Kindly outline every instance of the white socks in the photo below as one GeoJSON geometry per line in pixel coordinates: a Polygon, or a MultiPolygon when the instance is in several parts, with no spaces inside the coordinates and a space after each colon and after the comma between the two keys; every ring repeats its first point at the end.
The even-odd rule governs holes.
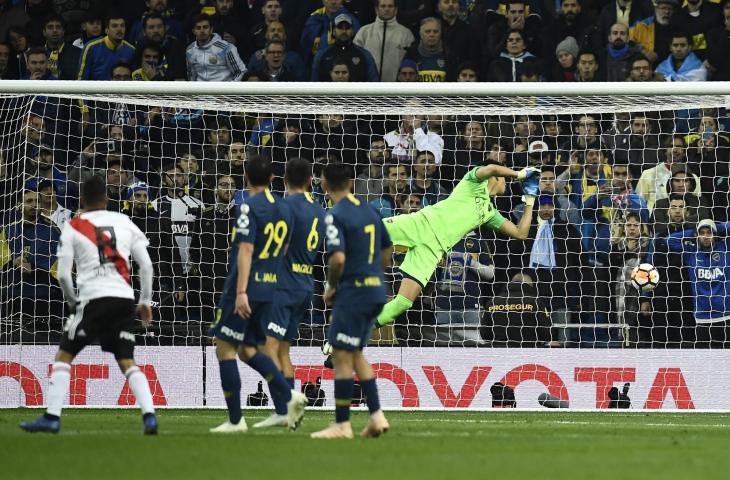
{"type": "Polygon", "coordinates": [[[47,401],[47,412],[48,414],[60,417],[64,401],[69,389],[70,383],[70,377],[71,365],[63,362],[54,362],[51,373],[48,392],[46,397],[47,401]]]}
{"type": "Polygon", "coordinates": [[[124,373],[127,379],[130,387],[136,398],[137,403],[140,407],[143,414],[154,413],[153,401],[148,382],[144,373],[136,366],[132,366],[124,373]]]}

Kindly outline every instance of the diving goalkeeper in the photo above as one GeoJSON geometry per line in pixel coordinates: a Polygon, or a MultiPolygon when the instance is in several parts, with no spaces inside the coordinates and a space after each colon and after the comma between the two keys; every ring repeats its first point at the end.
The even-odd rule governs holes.
{"type": "Polygon", "coordinates": [[[383,221],[396,250],[406,251],[405,259],[400,266],[402,279],[397,295],[385,305],[377,320],[377,327],[389,324],[411,307],[434,272],[443,256],[467,234],[485,225],[507,236],[521,240],[526,239],[532,219],[532,209],[538,190],[540,170],[531,167],[518,171],[499,165],[492,164],[476,167],[466,174],[448,197],[442,201],[414,213],[395,216],[383,221]],[[493,177],[517,178],[522,183],[525,205],[525,211],[518,225],[504,218],[498,211],[491,201],[487,181],[493,177]]]}

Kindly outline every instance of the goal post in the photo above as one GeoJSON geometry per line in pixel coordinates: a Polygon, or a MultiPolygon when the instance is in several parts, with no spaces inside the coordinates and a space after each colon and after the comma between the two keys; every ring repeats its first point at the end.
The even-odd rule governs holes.
{"type": "MultiPolygon", "coordinates": [[[[414,307],[391,326],[376,331],[368,354],[377,371],[385,407],[491,409],[498,382],[514,389],[518,408],[607,409],[627,382],[633,409],[730,410],[725,393],[730,381],[718,373],[729,366],[730,287],[726,232],[730,224],[730,82],[361,84],[290,83],[2,81],[0,85],[0,366],[0,406],[42,405],[49,364],[67,314],[55,276],[55,253],[60,229],[79,207],[79,184],[93,174],[106,178],[111,208],[128,214],[149,237],[155,268],[155,327],[138,333],[138,362],[148,368],[157,404],[173,406],[223,406],[214,351],[207,333],[226,271],[230,227],[247,195],[243,178],[247,155],[268,155],[274,163],[273,193],[286,195],[283,177],[287,160],[301,156],[314,164],[313,197],[325,207],[332,205],[318,183],[320,171],[327,163],[342,162],[353,166],[354,193],[386,217],[416,212],[445,199],[472,168],[494,162],[516,169],[533,166],[541,169],[540,192],[528,241],[511,240],[485,227],[476,229],[446,252],[414,307]],[[656,289],[631,280],[634,268],[646,262],[660,274],[656,289]]],[[[329,313],[321,298],[324,270],[321,256],[313,273],[316,287],[311,309],[293,349],[299,387],[333,405],[333,372],[324,367],[320,347],[325,337],[329,313]]],[[[110,405],[130,403],[122,378],[116,378],[110,359],[93,347],[79,357],[74,375],[84,379],[71,404],[110,405]]],[[[493,179],[486,183],[494,206],[504,218],[517,224],[524,211],[520,182],[493,179]]],[[[399,252],[386,276],[390,295],[397,293],[404,253],[399,252]]],[[[257,392],[257,377],[241,366],[245,395],[257,392]]]]}

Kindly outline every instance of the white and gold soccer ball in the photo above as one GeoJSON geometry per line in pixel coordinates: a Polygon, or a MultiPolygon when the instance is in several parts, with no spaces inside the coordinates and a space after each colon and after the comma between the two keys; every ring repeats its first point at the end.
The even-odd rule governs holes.
{"type": "Polygon", "coordinates": [[[633,269],[631,276],[631,283],[639,292],[644,293],[654,290],[660,281],[659,273],[655,267],[648,263],[642,263],[633,269]]]}

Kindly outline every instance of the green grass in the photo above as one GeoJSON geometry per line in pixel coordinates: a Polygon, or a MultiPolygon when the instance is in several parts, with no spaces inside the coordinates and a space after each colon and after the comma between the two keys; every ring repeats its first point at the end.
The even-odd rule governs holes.
{"type": "MultiPolygon", "coordinates": [[[[265,478],[272,479],[437,479],[442,480],[483,479],[572,479],[729,478],[730,458],[727,447],[730,436],[730,414],[531,413],[511,412],[468,413],[454,412],[388,412],[392,430],[381,439],[344,441],[316,441],[308,438],[308,434],[327,425],[334,413],[309,411],[300,430],[292,434],[282,430],[250,431],[243,435],[213,436],[206,431],[224,420],[225,411],[165,410],[158,412],[161,429],[159,437],[142,437],[139,413],[135,410],[65,410],[60,435],[30,434],[18,430],[17,423],[40,415],[41,410],[0,410],[0,479],[64,479],[87,478],[132,480],[265,478]]],[[[359,430],[366,420],[366,413],[353,413],[353,425],[359,430]]],[[[249,425],[270,413],[260,411],[247,413],[249,425]]]]}

